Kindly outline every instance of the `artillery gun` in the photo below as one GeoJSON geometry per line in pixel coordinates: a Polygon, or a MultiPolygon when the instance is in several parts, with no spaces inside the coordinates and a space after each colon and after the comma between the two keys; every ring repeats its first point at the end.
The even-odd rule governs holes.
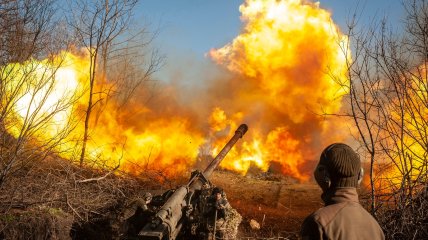
{"type": "MultiPolygon", "coordinates": [[[[197,171],[192,172],[191,177],[188,183],[176,189],[165,192],[158,200],[158,205],[160,198],[161,207],[147,224],[139,232],[137,238],[143,240],[169,240],[184,239],[188,240],[193,239],[208,239],[210,234],[208,233],[207,224],[208,219],[204,214],[206,211],[208,199],[211,195],[213,187],[209,179],[213,172],[224,158],[236,142],[246,133],[248,129],[247,125],[243,124],[236,130],[234,135],[218,154],[210,163],[203,172],[197,171]]],[[[210,233],[215,236],[215,222],[214,225],[214,234],[210,233]]]]}

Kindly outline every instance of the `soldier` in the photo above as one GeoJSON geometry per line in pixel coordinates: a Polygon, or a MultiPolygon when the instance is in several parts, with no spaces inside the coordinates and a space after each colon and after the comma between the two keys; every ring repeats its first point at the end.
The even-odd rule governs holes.
{"type": "Polygon", "coordinates": [[[223,239],[226,226],[226,212],[230,207],[228,202],[223,193],[222,189],[215,187],[212,192],[212,196],[208,200],[208,208],[206,214],[210,219],[209,224],[213,229],[216,239],[223,239]]]}
{"type": "Polygon", "coordinates": [[[132,200],[127,203],[124,209],[119,216],[121,221],[127,220],[131,217],[136,213],[138,209],[140,209],[144,211],[149,211],[148,206],[150,203],[152,199],[152,197],[151,193],[147,192],[142,196],[144,197],[140,198],[136,198],[132,200]]]}
{"type": "Polygon", "coordinates": [[[336,143],[327,147],[321,154],[319,163],[314,172],[314,176],[323,193],[321,197],[326,206],[313,213],[304,220],[300,233],[303,240],[326,239],[336,240],[341,239],[353,240],[362,239],[381,240],[385,239],[383,232],[376,220],[359,204],[358,195],[356,189],[362,179],[363,171],[359,157],[350,147],[342,143],[336,143]]]}
{"type": "Polygon", "coordinates": [[[148,205],[151,203],[152,199],[152,194],[150,192],[146,192],[143,196],[144,203],[141,207],[144,211],[148,211],[149,210],[148,205]]]}
{"type": "Polygon", "coordinates": [[[223,218],[224,220],[226,216],[226,208],[227,208],[229,204],[228,202],[223,196],[222,190],[217,188],[213,190],[214,194],[214,200],[215,200],[214,204],[215,208],[217,211],[217,219],[223,218]]]}
{"type": "Polygon", "coordinates": [[[127,203],[119,217],[120,222],[122,222],[121,230],[120,231],[122,236],[121,239],[132,239],[137,235],[139,230],[150,220],[154,213],[149,207],[152,200],[152,193],[146,192],[142,198],[137,198],[127,203]]]}

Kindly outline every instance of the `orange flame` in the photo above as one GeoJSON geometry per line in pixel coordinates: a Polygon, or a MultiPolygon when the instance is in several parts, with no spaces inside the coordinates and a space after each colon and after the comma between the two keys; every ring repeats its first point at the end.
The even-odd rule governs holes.
{"type": "MultiPolygon", "coordinates": [[[[137,173],[146,170],[158,171],[167,176],[183,172],[194,163],[198,154],[199,147],[203,142],[202,136],[190,127],[191,123],[186,118],[161,118],[148,122],[141,121],[143,128],[128,127],[126,121],[121,120],[120,112],[116,110],[116,103],[109,104],[97,120],[92,120],[90,126],[90,137],[87,147],[87,164],[93,164],[113,167],[120,164],[122,169],[137,173]]],[[[31,88],[21,92],[15,107],[17,119],[19,123],[10,128],[10,133],[17,137],[21,134],[23,126],[30,116],[37,116],[32,125],[37,124],[39,120],[50,114],[54,113],[51,119],[46,120],[45,127],[38,132],[37,137],[44,141],[60,138],[59,133],[66,133],[67,128],[73,128],[56,146],[56,151],[60,156],[76,161],[79,154],[84,128],[82,122],[84,109],[86,109],[88,96],[88,75],[86,70],[90,68],[87,55],[80,56],[70,53],[64,53],[54,62],[32,60],[22,65],[16,64],[7,66],[15,71],[14,75],[15,81],[10,84],[12,88],[16,88],[17,80],[24,77],[27,68],[36,68],[32,77],[37,82],[51,82],[51,88],[41,87],[35,83],[31,88]],[[63,102],[71,102],[59,111],[53,111],[53,106],[63,102]],[[46,101],[42,100],[46,97],[46,101]]],[[[140,111],[150,114],[150,109],[141,107],[140,111]]]]}
{"type": "MultiPolygon", "coordinates": [[[[116,103],[111,100],[99,117],[91,122],[87,159],[113,167],[120,163],[122,169],[136,173],[148,170],[162,171],[166,176],[181,173],[193,166],[201,148],[208,147],[212,155],[218,152],[240,123],[247,123],[251,129],[244,138],[226,157],[220,166],[244,174],[253,166],[263,171],[272,170],[272,165],[279,164],[282,173],[301,180],[307,180],[317,154],[328,142],[342,139],[339,134],[332,134],[333,125],[338,130],[340,124],[328,122],[312,112],[323,109],[328,112],[337,112],[341,107],[342,88],[333,81],[330,74],[345,78],[345,59],[340,46],[347,40],[332,22],[330,13],[320,8],[317,3],[303,3],[299,0],[247,0],[240,8],[245,26],[242,33],[223,48],[211,50],[209,54],[214,61],[230,70],[231,75],[207,85],[206,97],[200,100],[195,96],[191,102],[203,102],[204,109],[212,109],[208,116],[199,112],[181,111],[177,103],[181,99],[177,96],[162,103],[171,106],[165,112],[155,107],[132,102],[119,112],[116,103]],[[210,127],[209,133],[204,129],[206,118],[210,127]],[[222,101],[214,102],[220,93],[222,101]]],[[[66,52],[64,63],[56,77],[65,81],[77,88],[77,95],[83,95],[75,104],[64,110],[67,120],[57,117],[63,127],[71,119],[76,119],[75,129],[64,140],[58,153],[65,158],[75,159],[80,148],[83,131],[82,117],[87,101],[88,63],[86,55],[78,56],[66,52]]],[[[54,136],[47,130],[42,137],[47,138],[54,136]]],[[[22,119],[26,116],[18,111],[22,119]]],[[[41,66],[50,67],[41,62],[41,66]]],[[[170,96],[177,93],[172,90],[170,96]]],[[[61,97],[52,100],[60,101],[61,97]]]]}
{"type": "MultiPolygon", "coordinates": [[[[259,114],[262,127],[258,131],[262,137],[253,136],[253,143],[246,146],[258,146],[251,152],[260,157],[254,157],[254,162],[261,160],[263,164],[255,164],[265,171],[272,161],[281,163],[283,173],[302,180],[308,179],[308,175],[303,166],[307,161],[316,159],[314,150],[319,150],[325,142],[330,141],[335,138],[325,133],[330,126],[314,113],[322,108],[327,112],[337,112],[341,106],[341,96],[346,92],[329,76],[329,68],[335,75],[346,79],[345,56],[341,48],[341,44],[346,43],[347,39],[332,22],[330,13],[320,8],[318,3],[303,3],[299,0],[275,1],[247,0],[240,8],[245,26],[243,32],[230,43],[220,49],[211,50],[210,55],[216,62],[227,67],[231,71],[237,73],[246,86],[250,85],[249,89],[235,93],[238,97],[236,101],[243,99],[256,108],[263,108],[259,114]]],[[[248,164],[243,164],[249,158],[234,156],[235,161],[226,161],[222,166],[232,169],[238,169],[244,173],[248,170],[248,164]]],[[[231,102],[222,108],[230,109],[230,105],[238,105],[231,102]]],[[[250,110],[244,114],[251,114],[255,110],[250,110]]],[[[213,115],[217,115],[218,110],[214,110],[213,115]]],[[[246,152],[237,155],[245,156],[246,152]]]]}
{"type": "MultiPolygon", "coordinates": [[[[425,63],[403,75],[393,83],[400,86],[393,88],[399,92],[398,96],[393,94],[389,94],[387,101],[382,107],[387,115],[382,117],[387,118],[380,129],[380,140],[375,144],[379,144],[380,153],[376,155],[378,165],[375,166],[376,181],[374,186],[382,192],[392,192],[400,190],[405,186],[414,185],[420,187],[419,183],[426,181],[426,165],[428,153],[427,139],[428,125],[428,110],[427,72],[425,63]]],[[[389,84],[394,84],[386,81],[382,87],[387,89],[389,84]]],[[[388,93],[394,92],[394,89],[388,93]]],[[[382,88],[383,92],[387,92],[382,88]]]]}

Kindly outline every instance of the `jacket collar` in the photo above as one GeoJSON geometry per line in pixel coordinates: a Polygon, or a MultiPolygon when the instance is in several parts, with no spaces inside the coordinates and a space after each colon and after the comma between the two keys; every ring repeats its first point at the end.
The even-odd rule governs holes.
{"type": "Polygon", "coordinates": [[[356,188],[352,187],[346,187],[342,188],[338,188],[330,189],[325,192],[321,195],[322,200],[324,201],[325,205],[329,205],[344,202],[349,202],[349,201],[358,203],[359,202],[358,198],[358,194],[356,188]]]}

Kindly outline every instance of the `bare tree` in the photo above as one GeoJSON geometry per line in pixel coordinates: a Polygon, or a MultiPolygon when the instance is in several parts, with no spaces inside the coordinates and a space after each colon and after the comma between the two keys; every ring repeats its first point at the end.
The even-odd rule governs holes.
{"type": "Polygon", "coordinates": [[[349,94],[345,98],[349,107],[349,112],[345,115],[352,119],[357,129],[357,136],[354,137],[360,144],[363,154],[367,153],[369,161],[369,172],[371,196],[371,213],[376,216],[376,194],[375,177],[374,173],[377,153],[376,146],[380,139],[381,130],[379,122],[382,105],[377,97],[377,92],[382,86],[381,78],[375,70],[371,53],[373,45],[375,42],[375,29],[379,26],[373,26],[363,30],[358,28],[356,15],[348,22],[348,41],[341,44],[343,53],[346,57],[347,73],[347,78],[344,82],[343,79],[335,79],[349,94]],[[352,52],[350,43],[352,45],[352,52]]]}
{"type": "Polygon", "coordinates": [[[143,30],[136,33],[125,42],[115,43],[112,47],[112,51],[110,51],[109,63],[107,69],[107,74],[109,77],[109,82],[114,84],[116,90],[112,95],[116,100],[118,110],[128,104],[140,87],[151,81],[151,75],[162,66],[164,57],[155,49],[148,48],[156,34],[150,34],[143,29],[143,30]]]}
{"type": "Polygon", "coordinates": [[[128,32],[137,0],[100,0],[96,1],[84,0],[70,1],[70,9],[74,9],[69,19],[69,23],[74,29],[78,45],[85,47],[89,53],[90,65],[88,70],[89,80],[89,97],[87,107],[85,113],[85,123],[81,152],[79,161],[81,166],[84,162],[87,142],[88,142],[91,117],[97,104],[99,110],[96,117],[98,118],[102,111],[106,103],[108,98],[118,91],[124,89],[116,89],[113,92],[112,86],[122,86],[124,81],[128,88],[134,89],[144,81],[156,70],[160,63],[160,59],[155,53],[148,63],[146,68],[137,67],[138,71],[135,71],[135,65],[129,64],[129,60],[138,55],[132,53],[144,48],[151,41],[143,42],[133,45],[133,40],[138,39],[146,33],[142,30],[136,34],[131,34],[128,32]],[[124,68],[131,71],[121,71],[120,75],[113,76],[117,81],[124,80],[106,85],[106,81],[113,75],[108,64],[118,63],[119,59],[124,68]],[[134,78],[133,85],[126,81],[134,78]],[[130,75],[137,72],[141,76],[130,75]]]}
{"type": "Polygon", "coordinates": [[[373,214],[380,213],[388,238],[413,237],[420,239],[426,237],[428,233],[422,225],[413,224],[426,217],[426,212],[421,211],[421,203],[426,207],[427,202],[420,201],[422,195],[426,193],[427,182],[428,148],[428,77],[427,73],[428,47],[428,2],[424,0],[403,1],[407,14],[404,33],[399,34],[392,31],[386,19],[374,23],[372,27],[359,27],[355,18],[350,21],[348,34],[350,45],[343,48],[345,56],[350,56],[348,50],[352,48],[352,60],[348,60],[348,80],[337,79],[349,93],[347,97],[350,111],[345,115],[352,118],[358,131],[356,138],[361,144],[363,152],[368,154],[370,161],[371,208],[373,214]],[[391,207],[396,215],[386,214],[391,207]],[[392,217],[401,219],[403,221],[392,221],[392,217]],[[388,227],[393,222],[394,226],[388,227]]]}
{"type": "Polygon", "coordinates": [[[1,1],[0,8],[0,124],[0,186],[12,174],[17,170],[26,168],[34,162],[36,158],[40,160],[52,153],[69,132],[73,125],[57,130],[50,139],[40,137],[46,129],[55,129],[53,119],[60,113],[68,110],[75,99],[72,90],[53,102],[52,95],[57,86],[57,71],[63,62],[58,54],[60,49],[66,47],[65,40],[54,35],[60,25],[54,15],[53,0],[26,1],[22,0],[1,1]],[[37,58],[46,58],[50,59],[42,62],[37,58]]]}
{"type": "Polygon", "coordinates": [[[107,58],[108,47],[114,39],[124,32],[128,25],[132,9],[135,7],[136,0],[126,1],[107,1],[85,1],[81,1],[74,1],[70,3],[72,9],[74,9],[72,18],[70,19],[70,23],[74,29],[78,42],[88,50],[90,59],[90,65],[88,70],[89,74],[89,96],[87,108],[85,114],[85,123],[82,147],[80,158],[80,165],[83,165],[86,150],[86,146],[89,136],[89,122],[92,111],[97,102],[93,102],[95,94],[102,94],[103,89],[100,93],[94,92],[97,78],[96,72],[98,69],[99,57],[103,52],[105,61],[107,58]]]}
{"type": "Polygon", "coordinates": [[[52,47],[56,46],[53,41],[59,42],[60,38],[54,37],[53,31],[57,28],[54,23],[58,21],[54,18],[55,12],[54,6],[55,0],[36,0],[32,1],[26,0],[5,0],[0,2],[0,65],[4,65],[11,62],[21,62],[26,60],[31,57],[39,58],[46,57],[51,53],[52,47]]]}

